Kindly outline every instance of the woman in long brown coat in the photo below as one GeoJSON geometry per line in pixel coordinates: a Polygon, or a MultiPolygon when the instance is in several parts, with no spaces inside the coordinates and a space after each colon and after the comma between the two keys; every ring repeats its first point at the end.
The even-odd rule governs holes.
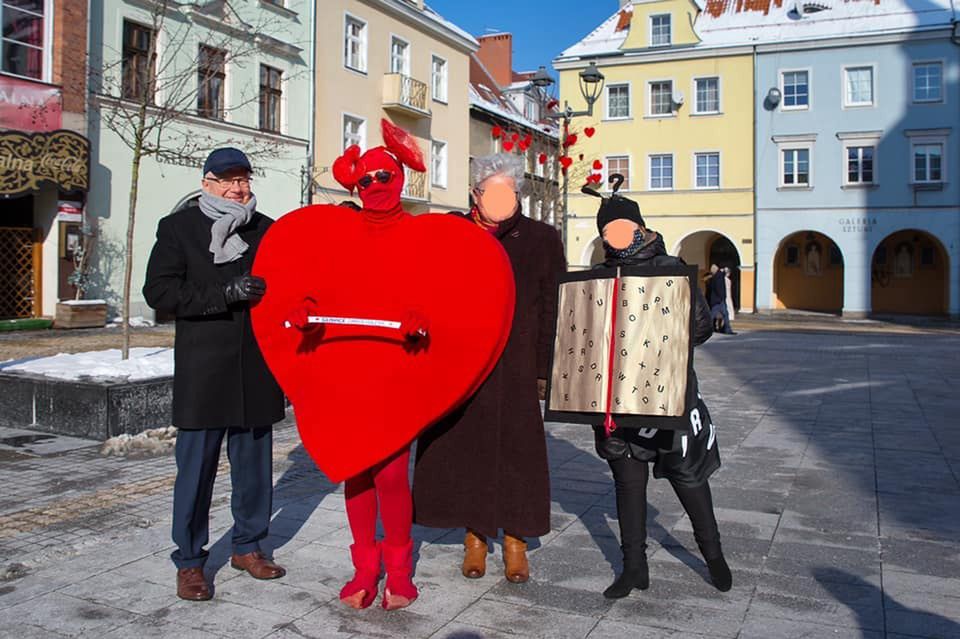
{"type": "MultiPolygon", "coordinates": [[[[516,280],[516,307],[511,334],[501,359],[487,380],[467,403],[421,436],[418,443],[414,479],[415,523],[431,527],[466,528],[463,574],[470,579],[484,576],[489,537],[495,537],[503,529],[505,575],[517,584],[530,578],[524,538],[544,535],[550,530],[550,499],[547,452],[539,400],[544,394],[556,314],[557,276],[566,269],[560,237],[555,228],[522,215],[519,199],[524,177],[523,159],[514,155],[500,154],[475,159],[471,168],[475,206],[466,218],[499,238],[510,259],[516,280]]],[[[468,288],[470,264],[462,265],[468,288]]]]}

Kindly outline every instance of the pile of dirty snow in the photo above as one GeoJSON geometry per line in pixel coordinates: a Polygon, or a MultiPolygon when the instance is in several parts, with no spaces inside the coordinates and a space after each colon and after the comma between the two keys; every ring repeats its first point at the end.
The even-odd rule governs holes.
{"type": "Polygon", "coordinates": [[[103,379],[117,381],[138,381],[172,376],[174,371],[174,349],[165,347],[139,347],[130,349],[130,357],[126,360],[121,360],[121,351],[117,349],[69,354],[59,354],[52,356],[27,360],[17,360],[0,363],[0,372],[38,375],[63,380],[103,379]]]}

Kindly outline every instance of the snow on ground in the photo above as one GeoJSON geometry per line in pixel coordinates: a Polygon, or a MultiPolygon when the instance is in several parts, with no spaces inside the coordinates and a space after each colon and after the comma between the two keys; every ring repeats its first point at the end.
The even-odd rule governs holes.
{"type": "Polygon", "coordinates": [[[0,372],[9,373],[31,374],[66,380],[79,380],[87,378],[109,379],[120,381],[135,381],[173,376],[174,367],[174,350],[170,348],[146,347],[130,348],[130,358],[125,361],[121,360],[121,351],[117,349],[70,354],[59,354],[49,357],[0,363],[0,372]]]}

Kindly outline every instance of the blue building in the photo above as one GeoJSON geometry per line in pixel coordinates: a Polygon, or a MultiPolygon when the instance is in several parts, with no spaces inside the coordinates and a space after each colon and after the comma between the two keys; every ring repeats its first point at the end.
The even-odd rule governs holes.
{"type": "Polygon", "coordinates": [[[841,313],[852,316],[893,313],[960,315],[960,146],[958,140],[960,121],[960,35],[949,0],[865,0],[769,1],[722,0],[709,4],[697,24],[704,40],[754,45],[755,55],[757,310],[798,309],[841,313]]]}

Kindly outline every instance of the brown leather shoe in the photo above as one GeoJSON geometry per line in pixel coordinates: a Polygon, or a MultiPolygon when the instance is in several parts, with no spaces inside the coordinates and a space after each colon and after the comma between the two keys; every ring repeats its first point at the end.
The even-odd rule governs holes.
{"type": "Polygon", "coordinates": [[[529,580],[529,565],[526,554],[527,544],[520,538],[511,535],[505,532],[504,537],[504,563],[505,575],[508,580],[513,583],[523,583],[529,580]]]}
{"type": "Polygon", "coordinates": [[[263,580],[280,578],[286,574],[286,570],[269,559],[265,557],[261,551],[257,550],[243,555],[232,554],[231,559],[231,565],[234,569],[247,571],[254,578],[263,580]]]}
{"type": "Polygon", "coordinates": [[[190,601],[204,601],[212,599],[212,592],[204,576],[202,567],[177,569],[177,594],[179,598],[190,601]]]}
{"type": "Polygon", "coordinates": [[[466,578],[475,579],[485,576],[485,562],[488,549],[486,538],[470,529],[467,529],[464,542],[464,557],[462,567],[462,573],[466,578]]]}

